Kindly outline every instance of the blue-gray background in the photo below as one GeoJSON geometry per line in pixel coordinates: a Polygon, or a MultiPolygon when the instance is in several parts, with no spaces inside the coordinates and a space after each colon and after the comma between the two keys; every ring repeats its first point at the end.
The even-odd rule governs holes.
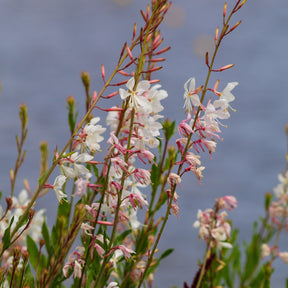
{"type": "MultiPolygon", "coordinates": [[[[182,286],[183,281],[191,281],[195,272],[197,260],[204,252],[204,245],[197,240],[197,232],[192,226],[199,208],[204,209],[212,206],[215,198],[227,194],[235,195],[239,201],[239,206],[233,214],[234,225],[241,229],[241,240],[248,240],[253,221],[263,214],[263,195],[277,184],[277,175],[285,166],[286,141],[284,127],[288,119],[287,78],[288,0],[248,0],[246,5],[232,21],[244,20],[239,28],[229,36],[223,44],[216,62],[218,66],[234,63],[236,68],[213,76],[220,78],[220,90],[228,82],[237,81],[241,84],[234,90],[236,99],[232,106],[238,110],[227,122],[228,128],[223,130],[224,141],[219,143],[212,160],[205,158],[205,177],[200,187],[192,176],[185,177],[183,189],[179,191],[180,218],[171,217],[160,246],[161,250],[171,247],[176,248],[173,256],[164,260],[154,280],[158,287],[182,286]]],[[[85,69],[91,74],[93,89],[101,89],[100,65],[105,64],[107,74],[112,71],[124,41],[131,39],[132,23],[141,23],[138,10],[145,7],[148,1],[140,0],[123,1],[131,4],[120,5],[110,0],[48,0],[0,0],[0,80],[3,84],[0,99],[0,142],[1,148],[0,189],[9,194],[9,169],[14,166],[16,148],[14,138],[19,131],[18,104],[25,102],[29,110],[29,135],[26,145],[28,153],[18,181],[16,195],[23,187],[21,179],[27,178],[33,190],[37,182],[39,157],[38,146],[40,141],[48,140],[51,153],[56,146],[63,147],[68,136],[66,121],[65,100],[68,95],[75,96],[82,110],[84,99],[83,89],[79,75],[85,69]]],[[[202,35],[213,35],[216,26],[221,24],[223,0],[174,0],[174,8],[162,30],[166,45],[171,45],[172,49],[168,52],[164,70],[156,74],[169,94],[164,114],[180,122],[183,118],[183,84],[189,77],[196,76],[196,84],[201,84],[205,78],[206,68],[195,47],[210,41],[202,35]]],[[[55,195],[51,192],[37,205],[47,208],[48,219],[53,219],[56,205],[55,195]]],[[[279,270],[273,278],[274,287],[283,287],[288,268],[278,260],[275,265],[279,270]]],[[[288,250],[287,239],[283,238],[281,244],[282,250],[288,250]]],[[[228,10],[235,1],[228,1],[228,10]]]]}

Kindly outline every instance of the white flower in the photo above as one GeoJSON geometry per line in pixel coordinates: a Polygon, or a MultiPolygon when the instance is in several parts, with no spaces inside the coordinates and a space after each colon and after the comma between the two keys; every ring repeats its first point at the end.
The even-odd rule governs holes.
{"type": "Polygon", "coordinates": [[[156,114],[163,110],[164,108],[160,103],[161,100],[167,98],[168,96],[168,92],[162,89],[161,90],[157,90],[162,86],[158,84],[159,85],[154,85],[149,91],[147,97],[150,102],[152,109],[152,113],[154,113],[156,114]]]}
{"type": "Polygon", "coordinates": [[[230,92],[234,89],[234,87],[238,85],[238,82],[231,82],[227,84],[227,85],[224,89],[220,94],[220,99],[213,102],[214,107],[216,108],[220,107],[224,110],[230,107],[231,110],[234,110],[230,105],[229,103],[235,100],[235,96],[230,92]]]}
{"type": "Polygon", "coordinates": [[[264,243],[263,243],[261,247],[261,257],[263,258],[269,256],[271,252],[271,250],[268,244],[264,243]]]}
{"type": "Polygon", "coordinates": [[[281,252],[278,254],[282,261],[286,264],[288,264],[288,252],[281,252]]]}
{"type": "Polygon", "coordinates": [[[110,282],[108,286],[106,287],[109,288],[119,288],[118,283],[116,282],[110,282]]]}
{"type": "Polygon", "coordinates": [[[104,137],[100,135],[106,131],[106,128],[104,128],[100,125],[95,125],[100,121],[100,117],[96,117],[92,119],[91,120],[83,129],[84,134],[86,134],[86,138],[85,143],[88,148],[93,152],[96,151],[100,151],[100,147],[99,143],[103,141],[104,139],[104,137]]]}
{"type": "Polygon", "coordinates": [[[150,86],[150,82],[146,80],[140,81],[137,86],[135,91],[133,90],[135,85],[135,81],[134,77],[133,77],[128,80],[126,86],[129,90],[127,91],[121,88],[119,90],[119,94],[122,100],[124,100],[128,97],[131,96],[130,100],[130,104],[138,111],[141,106],[142,111],[143,109],[146,113],[150,113],[152,110],[152,108],[149,101],[148,100],[143,94],[149,90],[150,86]]]}
{"type": "Polygon", "coordinates": [[[191,113],[192,111],[192,105],[197,107],[198,106],[200,105],[200,101],[199,97],[196,93],[195,80],[195,78],[190,78],[185,82],[184,86],[184,90],[185,90],[184,94],[184,98],[185,102],[183,108],[185,108],[185,111],[191,113]],[[188,84],[190,81],[189,90],[188,88],[188,84]]]}
{"type": "Polygon", "coordinates": [[[73,277],[76,278],[81,278],[82,272],[82,267],[80,263],[76,260],[75,259],[74,266],[73,277]]]}
{"type": "Polygon", "coordinates": [[[61,172],[66,176],[69,178],[73,178],[77,177],[81,174],[86,176],[86,178],[89,178],[90,174],[90,172],[85,166],[81,164],[77,164],[77,162],[83,162],[85,163],[93,159],[93,156],[88,154],[89,153],[84,153],[78,154],[78,152],[74,152],[68,159],[63,161],[64,162],[72,162],[74,166],[74,168],[73,168],[69,166],[61,165],[60,168],[61,172]]]}
{"type": "Polygon", "coordinates": [[[54,182],[53,187],[54,190],[57,198],[60,203],[63,201],[61,200],[67,198],[66,194],[62,192],[62,187],[66,181],[67,178],[63,175],[58,175],[60,176],[57,176],[54,182]]]}

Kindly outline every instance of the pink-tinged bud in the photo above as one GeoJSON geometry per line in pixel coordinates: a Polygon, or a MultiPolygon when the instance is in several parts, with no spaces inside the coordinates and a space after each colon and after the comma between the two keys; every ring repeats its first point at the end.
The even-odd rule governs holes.
{"type": "Polygon", "coordinates": [[[151,73],[159,70],[163,68],[162,66],[156,66],[158,67],[154,67],[146,71],[142,71],[142,73],[151,73]]]}
{"type": "Polygon", "coordinates": [[[217,91],[219,84],[220,81],[219,80],[218,78],[213,88],[213,90],[214,94],[220,97],[221,95],[221,93],[217,91]]]}
{"type": "Polygon", "coordinates": [[[218,70],[223,71],[231,68],[235,65],[233,64],[229,64],[227,65],[222,67],[218,70]]]}
{"type": "Polygon", "coordinates": [[[146,14],[146,18],[148,19],[149,18],[150,10],[150,5],[147,5],[146,14]]]}
{"type": "Polygon", "coordinates": [[[206,52],[205,57],[205,62],[208,67],[209,68],[210,68],[209,63],[209,54],[210,53],[206,52]]]}
{"type": "Polygon", "coordinates": [[[161,45],[164,40],[164,38],[161,38],[159,41],[154,44],[153,44],[152,48],[153,46],[153,50],[155,50],[161,45]]]}
{"type": "Polygon", "coordinates": [[[114,222],[111,222],[98,220],[97,223],[97,224],[109,226],[113,226],[114,224],[114,222]]]}
{"type": "Polygon", "coordinates": [[[126,72],[122,70],[118,70],[117,72],[122,75],[125,76],[129,77],[130,75],[131,77],[131,74],[126,72]]]}
{"type": "Polygon", "coordinates": [[[172,4],[172,2],[169,2],[166,7],[163,13],[164,14],[166,14],[170,8],[172,4]]]}
{"type": "Polygon", "coordinates": [[[97,91],[95,90],[93,94],[93,101],[94,103],[97,99],[97,91]]]}
{"type": "Polygon", "coordinates": [[[95,106],[95,108],[99,109],[99,110],[107,112],[112,111],[122,111],[123,109],[119,107],[108,108],[106,109],[102,108],[98,106],[95,106]]]}
{"type": "Polygon", "coordinates": [[[106,96],[101,96],[101,98],[106,99],[107,99],[111,98],[115,96],[120,92],[116,91],[106,96]]]}
{"type": "Polygon", "coordinates": [[[128,54],[131,60],[133,60],[132,52],[131,51],[129,47],[128,46],[127,44],[126,49],[128,54]]]}
{"type": "Polygon", "coordinates": [[[106,82],[105,79],[105,69],[103,63],[101,66],[101,72],[104,83],[106,82]]]}
{"type": "Polygon", "coordinates": [[[227,9],[227,2],[225,2],[223,9],[223,17],[225,20],[227,9]]]}
{"type": "Polygon", "coordinates": [[[164,58],[154,58],[153,60],[152,58],[150,62],[161,62],[167,60],[164,58]]]}
{"type": "Polygon", "coordinates": [[[146,41],[148,43],[152,36],[152,33],[151,33],[147,36],[146,41]]]}
{"type": "Polygon", "coordinates": [[[165,48],[164,48],[161,50],[155,53],[155,55],[159,55],[166,52],[172,48],[169,46],[165,48]]]}
{"type": "Polygon", "coordinates": [[[156,45],[156,44],[160,38],[161,36],[160,32],[155,38],[152,44],[152,46],[156,45]]]}
{"type": "Polygon", "coordinates": [[[119,82],[115,84],[109,84],[109,86],[121,86],[127,83],[128,81],[129,80],[124,80],[126,81],[119,82]]]}
{"type": "Polygon", "coordinates": [[[243,21],[239,20],[228,32],[227,34],[231,32],[237,28],[241,23],[243,21]]]}
{"type": "Polygon", "coordinates": [[[136,35],[137,28],[137,24],[135,22],[133,28],[133,32],[132,41],[133,41],[136,35]]]}
{"type": "Polygon", "coordinates": [[[215,39],[215,45],[217,45],[218,38],[219,34],[219,27],[217,27],[215,32],[215,36],[214,41],[215,39]]]}
{"type": "Polygon", "coordinates": [[[151,83],[149,84],[152,84],[159,83],[160,81],[160,79],[156,79],[148,81],[151,83]]]}
{"type": "Polygon", "coordinates": [[[13,182],[14,180],[14,172],[11,168],[10,170],[10,181],[13,182]]]}
{"type": "Polygon", "coordinates": [[[216,72],[221,72],[228,69],[232,68],[234,65],[235,64],[229,64],[227,65],[226,65],[222,67],[221,68],[216,70],[212,69],[211,71],[216,72]]]}
{"type": "Polygon", "coordinates": [[[247,0],[243,0],[239,5],[237,9],[238,10],[245,4],[247,0]]]}
{"type": "Polygon", "coordinates": [[[142,9],[140,12],[145,22],[147,22],[147,19],[145,14],[142,9]]]}
{"type": "Polygon", "coordinates": [[[123,55],[127,45],[127,42],[125,42],[122,48],[119,58],[118,63],[119,63],[122,58],[123,55]]]}
{"type": "Polygon", "coordinates": [[[108,167],[107,163],[105,163],[103,167],[103,175],[106,176],[107,175],[108,167]]]}

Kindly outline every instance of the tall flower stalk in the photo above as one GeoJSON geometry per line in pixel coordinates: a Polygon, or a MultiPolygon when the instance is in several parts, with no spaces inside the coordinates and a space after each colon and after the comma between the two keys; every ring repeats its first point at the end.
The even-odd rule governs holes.
{"type": "MultiPolygon", "coordinates": [[[[215,69],[214,63],[223,39],[238,27],[242,21],[230,26],[234,16],[242,7],[247,0],[237,0],[229,14],[226,2],[223,8],[223,23],[221,28],[216,28],[214,53],[205,55],[205,64],[208,70],[205,82],[199,85],[193,76],[184,83],[184,104],[185,116],[178,126],[178,136],[175,145],[171,144],[177,123],[163,119],[163,100],[168,97],[167,91],[162,88],[154,72],[161,70],[160,62],[165,62],[164,55],[171,47],[162,48],[161,24],[172,3],[166,0],[152,0],[145,11],[140,12],[145,23],[138,29],[134,23],[131,43],[125,42],[113,72],[107,78],[104,65],[99,70],[104,84],[100,91],[91,92],[89,72],[83,71],[81,77],[85,92],[85,116],[79,120],[74,97],[67,98],[69,129],[71,136],[62,150],[55,150],[51,167],[47,169],[48,147],[42,143],[40,179],[30,200],[25,191],[20,194],[19,199],[14,197],[15,182],[17,173],[23,162],[25,155],[23,148],[27,133],[27,111],[21,106],[20,118],[22,127],[20,141],[17,137],[18,155],[14,169],[11,173],[11,195],[6,200],[6,209],[1,217],[1,258],[4,265],[0,284],[40,287],[63,287],[67,278],[72,278],[73,287],[123,287],[152,287],[154,274],[162,259],[173,253],[171,248],[157,255],[159,243],[171,214],[178,216],[179,210],[177,192],[186,173],[192,173],[200,184],[204,173],[200,152],[208,152],[211,156],[215,151],[224,121],[230,117],[230,112],[235,110],[229,105],[235,98],[233,89],[237,86],[237,82],[227,83],[222,91],[218,90],[220,79],[211,85],[211,74],[232,69],[233,63],[215,69]],[[43,212],[35,212],[37,198],[44,196],[50,189],[55,191],[55,198],[59,203],[55,225],[49,231],[43,212]],[[140,209],[147,210],[143,219],[137,217],[140,209]],[[49,179],[58,167],[60,172],[53,180],[49,179]],[[105,128],[100,116],[107,114],[105,128]],[[106,152],[102,160],[98,155],[100,151],[106,152]],[[103,148],[105,141],[108,148],[103,148]]],[[[199,229],[199,238],[206,242],[206,251],[193,280],[191,287],[214,286],[216,272],[225,270],[227,250],[234,250],[232,226],[227,214],[238,205],[235,196],[229,195],[217,199],[213,208],[198,212],[194,227],[199,229]]],[[[272,256],[266,267],[266,279],[270,277],[268,269],[277,257],[287,261],[287,254],[278,250],[279,235],[286,226],[287,208],[283,203],[286,194],[279,188],[279,202],[269,202],[265,223],[255,239],[263,246],[263,256],[272,256]],[[276,227],[275,241],[272,247],[263,242],[272,235],[271,230],[265,234],[269,218],[276,227]]],[[[242,280],[243,285],[254,280],[254,271],[242,280]]],[[[285,188],[287,175],[279,178],[285,188]]],[[[26,182],[26,190],[31,190],[26,182]]]]}

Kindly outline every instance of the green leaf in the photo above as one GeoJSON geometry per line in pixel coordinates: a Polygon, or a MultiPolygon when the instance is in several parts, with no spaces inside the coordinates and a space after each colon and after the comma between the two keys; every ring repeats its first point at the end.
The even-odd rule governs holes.
{"type": "Polygon", "coordinates": [[[175,249],[170,248],[166,250],[161,254],[161,255],[158,260],[160,261],[161,260],[169,256],[174,250],[175,249]]]}
{"type": "Polygon", "coordinates": [[[37,287],[34,284],[34,276],[32,272],[31,271],[30,265],[28,264],[25,269],[24,280],[23,284],[24,283],[23,287],[37,287]]]}
{"type": "Polygon", "coordinates": [[[46,221],[44,221],[42,227],[42,235],[45,242],[45,245],[49,258],[54,254],[54,250],[51,242],[49,230],[47,225],[46,221]]]}
{"type": "Polygon", "coordinates": [[[99,173],[97,165],[92,165],[92,167],[94,174],[96,177],[97,179],[99,174],[99,173]]]}
{"type": "Polygon", "coordinates": [[[27,250],[29,254],[29,259],[31,264],[35,271],[37,267],[37,265],[39,253],[37,246],[33,239],[32,239],[28,234],[26,239],[27,241],[27,250]]]}
{"type": "Polygon", "coordinates": [[[58,243],[59,238],[58,240],[58,234],[55,226],[53,226],[51,234],[51,238],[53,247],[55,248],[57,247],[59,242],[58,243]]]}
{"type": "Polygon", "coordinates": [[[154,164],[152,165],[151,176],[151,184],[153,189],[157,189],[160,178],[159,173],[159,167],[154,164]]]}
{"type": "Polygon", "coordinates": [[[3,245],[3,251],[7,249],[10,245],[11,241],[11,227],[14,221],[14,215],[11,219],[11,220],[7,229],[5,230],[4,235],[2,239],[3,245]]]}
{"type": "Polygon", "coordinates": [[[50,170],[48,170],[44,172],[38,180],[38,183],[40,186],[47,175],[49,171],[50,170]]]}
{"type": "Polygon", "coordinates": [[[2,193],[4,192],[0,191],[0,202],[2,198],[2,193]]]}

